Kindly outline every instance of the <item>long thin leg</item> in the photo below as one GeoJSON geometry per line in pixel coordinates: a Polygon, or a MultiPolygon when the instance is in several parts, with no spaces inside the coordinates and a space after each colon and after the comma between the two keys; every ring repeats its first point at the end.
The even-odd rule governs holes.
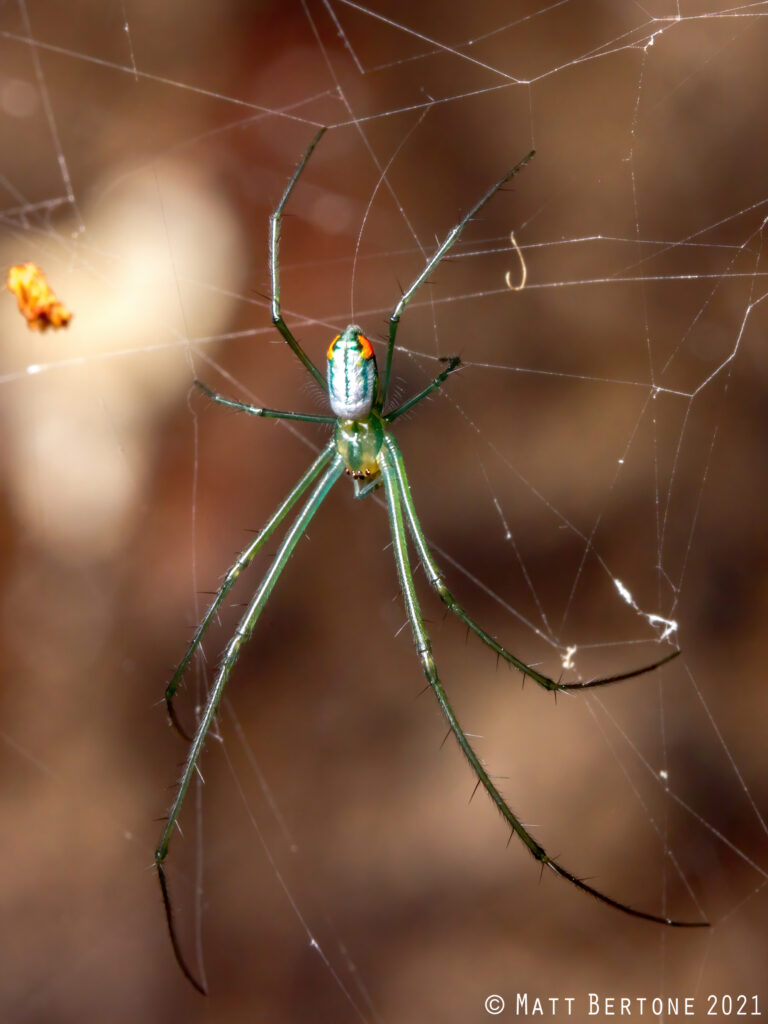
{"type": "Polygon", "coordinates": [[[425,675],[455,738],[478,780],[486,791],[508,825],[527,847],[535,859],[578,888],[604,903],[629,915],[662,924],[678,927],[706,927],[709,922],[678,922],[665,917],[638,910],[610,897],[584,882],[549,856],[541,845],[531,836],[511,809],[491,779],[456,718],[438,675],[430,644],[421,613],[407,551],[401,500],[402,494],[390,450],[384,448],[378,459],[384,482],[397,571],[415,644],[425,675]]]}
{"type": "Polygon", "coordinates": [[[448,364],[445,369],[436,377],[420,392],[402,404],[390,413],[384,416],[385,422],[390,423],[409,410],[439,387],[447,378],[450,374],[460,367],[461,361],[459,357],[442,357],[440,360],[448,364]]]}
{"type": "Polygon", "coordinates": [[[387,433],[384,440],[392,459],[392,472],[396,478],[409,529],[428,580],[446,606],[478,636],[482,642],[504,660],[546,689],[552,691],[581,689],[604,685],[635,677],[654,670],[678,656],[681,652],[677,648],[653,663],[619,674],[583,682],[567,683],[556,682],[519,659],[505,648],[472,619],[452,595],[434,561],[416,513],[402,455],[394,437],[387,433]]]}
{"type": "Polygon", "coordinates": [[[324,390],[328,390],[326,378],[310,359],[296,340],[282,317],[279,284],[279,249],[280,227],[283,210],[308,160],[327,128],[320,128],[299,163],[278,205],[270,219],[269,261],[272,295],[271,301],[273,322],[285,340],[306,368],[318,382],[324,390]]]}
{"type": "Polygon", "coordinates": [[[559,684],[559,689],[570,690],[580,690],[617,682],[636,677],[654,670],[673,660],[681,654],[681,649],[674,649],[668,654],[654,662],[640,668],[613,675],[609,677],[573,682],[565,684],[559,684]]]}
{"type": "Polygon", "coordinates": [[[195,379],[194,384],[214,402],[249,414],[254,416],[329,424],[335,424],[335,417],[326,415],[307,414],[261,408],[229,398],[214,391],[199,380],[195,379]]]}
{"type": "Polygon", "coordinates": [[[228,570],[213,600],[197,628],[184,656],[178,665],[165,691],[165,699],[169,717],[176,730],[187,742],[192,742],[192,738],[181,726],[173,704],[173,699],[189,663],[227,594],[231,589],[243,569],[247,568],[261,548],[294,505],[330,460],[334,450],[334,443],[330,442],[322,451],[274,512],[252,541],[241,551],[236,560],[228,570]]]}
{"type": "Polygon", "coordinates": [[[481,198],[451,230],[424,267],[400,298],[390,318],[389,337],[384,372],[380,380],[379,397],[377,404],[379,409],[384,407],[389,388],[393,351],[400,318],[409,301],[454,244],[470,220],[476,216],[502,186],[518,173],[532,158],[536,152],[532,150],[485,193],[481,198]]]}
{"type": "Polygon", "coordinates": [[[204,711],[189,749],[182,776],[155,854],[155,859],[171,941],[179,965],[185,975],[198,991],[205,992],[204,987],[198,982],[185,962],[175,930],[173,915],[163,864],[191,781],[197,769],[197,763],[230,673],[239,655],[241,646],[249,637],[273,589],[296,545],[305,532],[312,518],[343,470],[343,462],[340,456],[336,455],[289,529],[237,628],[226,647],[204,711]]]}

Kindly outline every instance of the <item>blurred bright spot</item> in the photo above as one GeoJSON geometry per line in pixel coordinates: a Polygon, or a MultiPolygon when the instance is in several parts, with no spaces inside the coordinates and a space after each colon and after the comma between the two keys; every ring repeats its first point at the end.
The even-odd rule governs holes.
{"type": "Polygon", "coordinates": [[[5,364],[23,375],[19,386],[6,390],[1,409],[4,469],[13,510],[35,543],[45,547],[65,562],[79,563],[111,556],[130,540],[134,518],[148,479],[154,437],[170,407],[179,401],[193,381],[186,334],[215,338],[230,321],[238,287],[244,252],[236,213],[199,169],[168,163],[111,177],[115,185],[83,212],[88,228],[65,260],[57,248],[48,253],[3,251],[1,262],[8,265],[31,256],[46,263],[76,316],[66,336],[30,336],[8,295],[0,310],[5,364]],[[198,281],[223,283],[201,288],[198,281]]]}

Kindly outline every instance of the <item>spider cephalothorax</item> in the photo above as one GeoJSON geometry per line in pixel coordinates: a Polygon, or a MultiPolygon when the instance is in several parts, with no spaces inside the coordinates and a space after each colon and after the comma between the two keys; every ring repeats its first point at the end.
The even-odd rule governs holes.
{"type": "Polygon", "coordinates": [[[379,456],[384,439],[385,431],[384,422],[378,413],[372,411],[363,419],[338,419],[335,429],[335,442],[337,451],[345,462],[345,472],[356,480],[371,479],[379,474],[379,456]]]}
{"type": "Polygon", "coordinates": [[[197,380],[196,385],[216,403],[257,416],[334,426],[335,434],[228,571],[165,691],[170,720],[190,743],[186,763],[154,857],[172,944],[181,969],[199,992],[206,989],[186,964],[175,929],[164,865],[188,788],[198,769],[198,760],[230,674],[291,554],[336,481],[346,472],[354,478],[355,498],[363,499],[383,483],[397,574],[417,651],[425,675],[454,736],[478,783],[488,794],[513,835],[517,835],[538,862],[592,897],[627,914],[664,924],[697,927],[707,922],[682,922],[635,909],[599,891],[549,856],[511,809],[456,718],[436,668],[413,577],[407,539],[409,534],[427,579],[447,608],[499,657],[550,692],[598,686],[637,676],[665,664],[680,653],[675,649],[649,665],[608,677],[573,683],[559,683],[516,657],[470,617],[454,598],[434,560],[416,512],[403,458],[389,425],[435,391],[461,366],[458,356],[444,360],[444,369],[422,390],[390,411],[385,412],[398,324],[407,303],[435,269],[471,219],[534,154],[530,154],[491,187],[450,232],[400,298],[392,311],[381,385],[371,342],[352,323],[328,347],[327,379],[297,341],[282,317],[279,292],[279,233],[283,209],[309,157],[324,131],[319,131],[300,163],[270,221],[270,262],[273,323],[302,364],[327,393],[334,416],[260,408],[218,394],[197,380]],[[301,500],[301,504],[224,650],[193,738],[187,736],[180,724],[172,703],[182,676],[238,577],[301,500]]]}

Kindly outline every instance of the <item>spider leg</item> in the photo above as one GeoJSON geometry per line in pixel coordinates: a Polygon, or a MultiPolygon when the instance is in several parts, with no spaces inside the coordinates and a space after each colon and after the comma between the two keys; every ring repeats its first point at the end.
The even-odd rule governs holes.
{"type": "Polygon", "coordinates": [[[430,384],[420,392],[402,404],[393,411],[384,417],[386,423],[390,423],[404,413],[408,411],[419,402],[441,386],[450,374],[461,366],[461,362],[460,358],[455,356],[447,358],[444,357],[440,360],[448,364],[444,370],[432,380],[430,384]]]}
{"type": "Polygon", "coordinates": [[[447,607],[477,635],[482,642],[508,663],[549,691],[582,689],[608,684],[635,677],[654,670],[678,656],[681,652],[676,649],[653,663],[625,672],[584,682],[560,683],[531,667],[510,652],[473,620],[451,594],[432,556],[416,513],[403,458],[396,441],[392,435],[386,434],[385,442],[392,459],[392,473],[396,479],[408,526],[429,583],[447,607]]]}
{"type": "Polygon", "coordinates": [[[273,323],[293,351],[326,393],[328,389],[326,378],[307,355],[295,338],[282,317],[279,284],[279,244],[281,219],[284,208],[308,160],[327,128],[321,128],[314,137],[295,170],[278,205],[270,218],[269,264],[272,295],[271,302],[273,323]]]}
{"type": "Polygon", "coordinates": [[[654,670],[673,660],[682,653],[680,649],[673,649],[671,652],[656,661],[642,667],[605,677],[589,680],[558,684],[558,690],[578,690],[590,688],[621,681],[639,676],[654,670]]]}
{"type": "MultiPolygon", "coordinates": [[[[163,863],[189,787],[197,769],[198,761],[228,678],[238,658],[242,644],[248,639],[273,589],[296,545],[305,532],[312,518],[343,470],[343,461],[336,455],[287,532],[272,562],[225,649],[203,713],[188,752],[184,768],[154,858],[157,869],[171,942],[179,965],[185,975],[199,991],[205,993],[204,987],[197,981],[185,962],[176,933],[163,863]]],[[[327,460],[330,448],[323,453],[327,460]]]]}
{"type": "Polygon", "coordinates": [[[400,298],[390,318],[388,346],[384,372],[380,380],[378,407],[380,410],[385,403],[389,387],[393,352],[400,318],[409,301],[454,244],[470,220],[476,216],[502,186],[519,172],[535,154],[532,150],[487,191],[475,205],[469,210],[458,224],[454,226],[421,271],[400,298]]]}
{"type": "Polygon", "coordinates": [[[198,647],[224,599],[236,581],[242,570],[248,566],[261,548],[301,496],[329,461],[334,450],[334,445],[332,441],[327,445],[285,498],[255,537],[240,553],[228,570],[213,600],[196,630],[192,640],[166,688],[165,697],[168,716],[176,731],[188,742],[192,742],[192,738],[181,725],[172,701],[193,655],[198,647]]]}
{"type": "Polygon", "coordinates": [[[543,866],[549,867],[553,872],[596,899],[631,916],[675,927],[707,927],[708,921],[681,922],[633,908],[597,890],[569,871],[548,855],[544,848],[533,838],[513,812],[490,777],[457,720],[438,675],[428,635],[423,622],[407,550],[402,504],[403,494],[390,448],[386,447],[379,456],[379,463],[386,491],[386,498],[397,571],[415,644],[427,681],[433,692],[455,738],[479,783],[486,791],[508,825],[526,846],[534,858],[543,866]]]}
{"type": "Polygon", "coordinates": [[[219,404],[242,411],[254,416],[330,424],[335,424],[335,417],[326,415],[306,414],[261,408],[226,397],[214,391],[198,379],[194,379],[194,385],[202,391],[213,401],[219,404]]]}

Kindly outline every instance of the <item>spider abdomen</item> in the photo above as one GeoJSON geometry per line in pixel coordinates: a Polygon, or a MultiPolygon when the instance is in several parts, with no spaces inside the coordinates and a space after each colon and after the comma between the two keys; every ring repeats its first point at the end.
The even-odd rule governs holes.
{"type": "Polygon", "coordinates": [[[330,344],[327,355],[327,375],[330,405],[335,415],[341,419],[350,420],[360,420],[368,416],[375,400],[378,386],[378,375],[376,361],[370,341],[364,337],[357,325],[349,325],[342,334],[337,335],[330,344]]]}

